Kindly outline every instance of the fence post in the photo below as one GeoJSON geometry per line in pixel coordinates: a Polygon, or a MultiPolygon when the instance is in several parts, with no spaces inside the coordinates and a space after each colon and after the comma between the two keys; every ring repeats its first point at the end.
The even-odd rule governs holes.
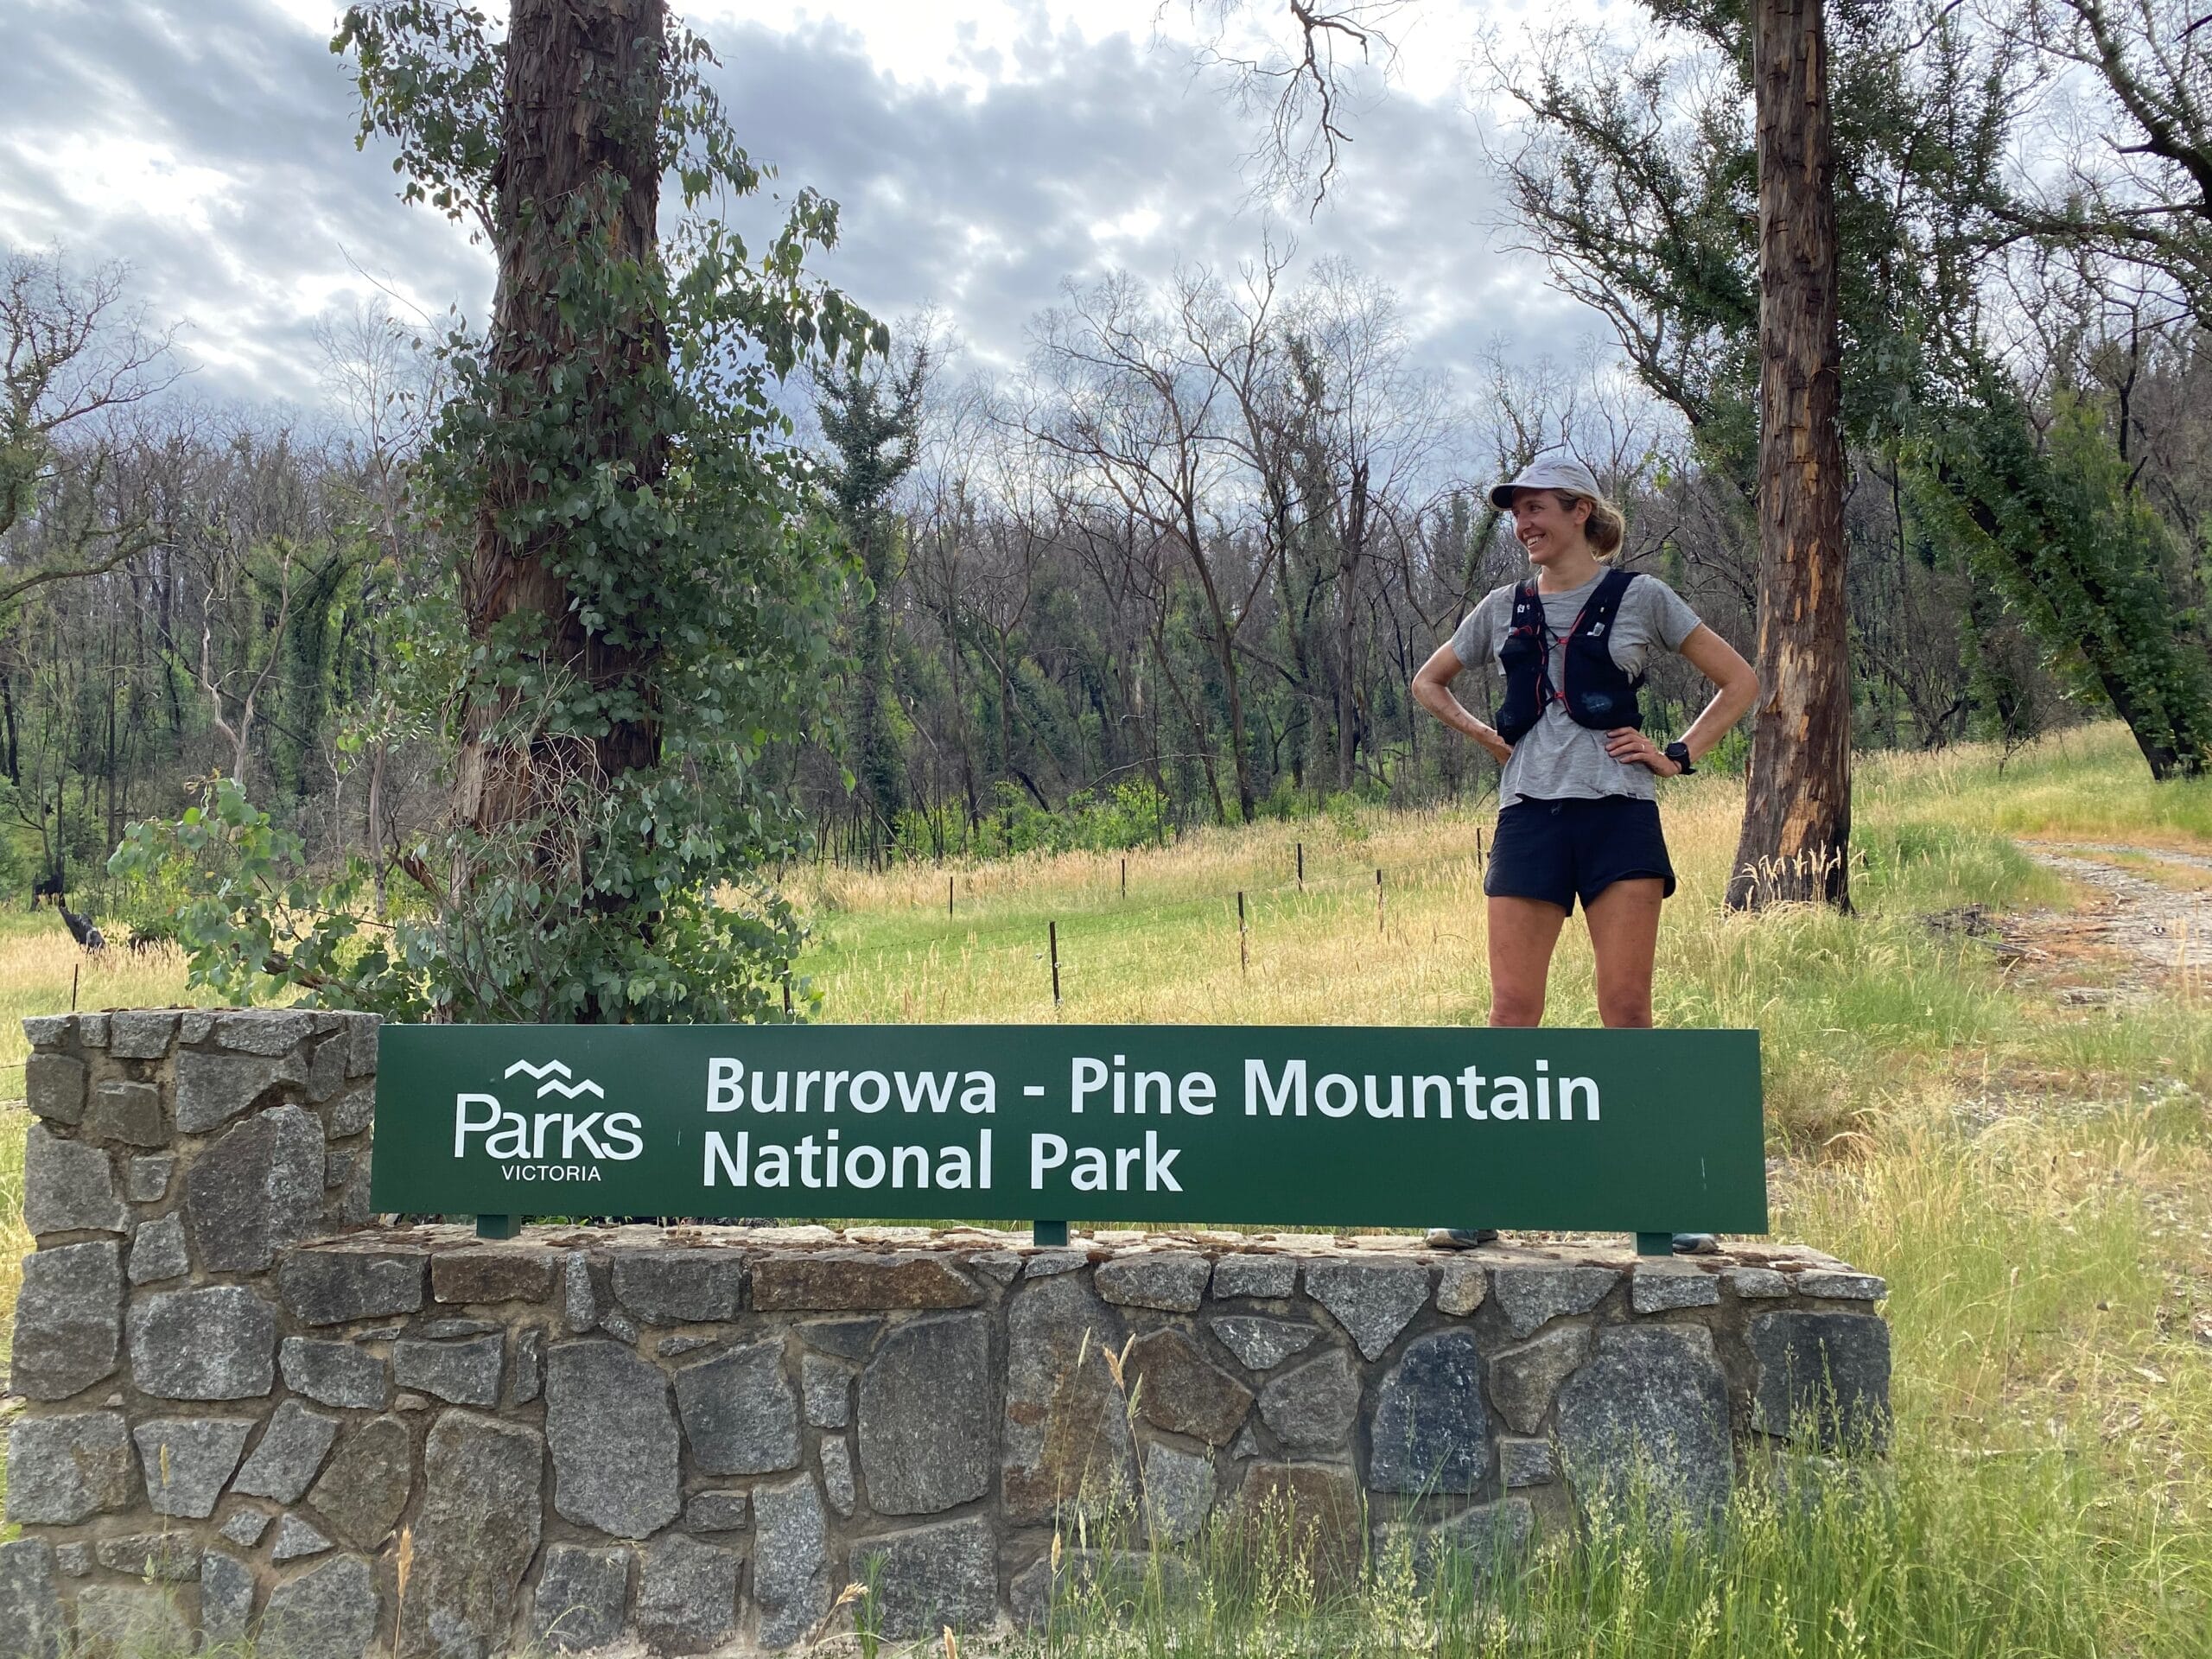
{"type": "Polygon", "coordinates": [[[1236,897],[1240,957],[1240,971],[1249,972],[1249,949],[1244,891],[1237,890],[1236,897]]]}
{"type": "Polygon", "coordinates": [[[1302,841],[1296,842],[1296,876],[1298,890],[1302,893],[1303,888],[1303,849],[1302,841]]]}
{"type": "Polygon", "coordinates": [[[1378,868],[1376,872],[1376,907],[1378,935],[1384,931],[1384,882],[1383,871],[1378,868]]]}
{"type": "Polygon", "coordinates": [[[1124,855],[1120,861],[1120,886],[1121,896],[1126,899],[1127,893],[1128,859],[1124,855]]]}
{"type": "Polygon", "coordinates": [[[949,874],[947,880],[947,906],[948,918],[951,918],[954,913],[955,877],[949,874]]]}
{"type": "Polygon", "coordinates": [[[1052,996],[1054,1004],[1057,1007],[1061,1001],[1061,993],[1057,942],[1057,920],[1048,922],[1048,948],[1050,956],[1052,996]]]}

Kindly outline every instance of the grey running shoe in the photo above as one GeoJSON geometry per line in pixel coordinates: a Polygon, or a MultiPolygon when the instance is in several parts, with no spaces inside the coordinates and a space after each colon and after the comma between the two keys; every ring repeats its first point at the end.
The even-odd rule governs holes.
{"type": "Polygon", "coordinates": [[[1672,1250],[1675,1255],[1698,1255],[1718,1254],[1719,1248],[1716,1236],[1709,1233],[1676,1233],[1672,1236],[1672,1250]]]}
{"type": "Polygon", "coordinates": [[[1442,1228],[1429,1229],[1425,1236],[1427,1248],[1441,1249],[1467,1249],[1494,1242],[1499,1237],[1498,1229],[1442,1228]]]}

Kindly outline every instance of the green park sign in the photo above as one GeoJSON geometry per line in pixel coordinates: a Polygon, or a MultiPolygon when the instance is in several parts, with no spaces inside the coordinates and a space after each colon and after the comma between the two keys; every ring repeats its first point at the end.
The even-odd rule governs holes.
{"type": "Polygon", "coordinates": [[[849,1217],[1354,1227],[1477,1224],[1522,1229],[1762,1233],[1768,1227],[1758,1033],[1754,1031],[1116,1026],[387,1026],[381,1033],[372,1201],[379,1211],[432,1214],[849,1217]]]}

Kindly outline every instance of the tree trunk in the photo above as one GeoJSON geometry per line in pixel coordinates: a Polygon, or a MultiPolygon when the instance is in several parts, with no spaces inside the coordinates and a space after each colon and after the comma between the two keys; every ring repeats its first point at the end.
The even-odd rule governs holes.
{"type": "MultiPolygon", "coordinates": [[[[648,268],[658,257],[658,118],[664,91],[664,0],[513,0],[505,56],[494,230],[499,269],[490,353],[507,448],[488,479],[461,588],[466,625],[474,642],[518,623],[533,633],[540,684],[480,691],[466,710],[453,798],[456,821],[488,837],[543,823],[573,784],[597,791],[658,761],[660,736],[649,659],[588,623],[552,559],[561,529],[512,537],[502,528],[609,464],[628,476],[617,486],[658,486],[667,469],[665,437],[631,415],[632,387],[666,356],[665,334],[646,302],[645,286],[577,272],[585,261],[648,268]],[[531,423],[570,443],[556,476],[534,478],[519,454],[531,423]],[[557,698],[585,712],[575,738],[549,734],[540,707],[557,698]],[[594,303],[563,317],[564,279],[576,282],[594,303]],[[554,377],[565,372],[569,389],[554,393],[554,377]],[[574,398],[556,417],[547,406],[574,398]]],[[[541,858],[563,862],[564,886],[582,875],[586,904],[620,905],[594,886],[593,848],[556,845],[561,836],[534,832],[541,858]]]]}
{"type": "Polygon", "coordinates": [[[1760,539],[1758,667],[1762,692],[1754,719],[1745,817],[1726,902],[1738,909],[1783,899],[1819,899],[1848,908],[1851,692],[1847,646],[1843,528],[1844,456],[1840,423],[1836,218],[1822,0],[1758,0],[1751,5],[1760,226],[1762,363],[1758,505],[1760,539]]]}

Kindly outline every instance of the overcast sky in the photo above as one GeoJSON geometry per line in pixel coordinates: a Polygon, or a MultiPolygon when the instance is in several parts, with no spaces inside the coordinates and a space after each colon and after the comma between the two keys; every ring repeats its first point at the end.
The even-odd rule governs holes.
{"type": "MultiPolygon", "coordinates": [[[[810,185],[842,204],[842,241],[817,268],[880,315],[897,316],[932,302],[985,365],[1021,356],[1030,320],[1061,288],[1119,267],[1158,277],[1181,261],[1232,266],[1273,233],[1295,237],[1300,263],[1337,254],[1396,285],[1424,356],[1438,368],[1462,367],[1494,340],[1519,355],[1571,356],[1603,326],[1548,289],[1534,262],[1504,251],[1466,64],[1484,29],[1510,46],[1538,23],[1573,13],[1627,31],[1637,15],[1627,0],[1415,0],[1397,26],[1397,75],[1355,113],[1355,142],[1326,207],[1270,219],[1251,199],[1244,164],[1258,130],[1231,107],[1218,75],[1194,67],[1187,4],[1128,0],[838,0],[803,7],[771,0],[678,0],[722,60],[716,76],[744,143],[779,169],[779,188],[810,185]]],[[[134,293],[159,321],[183,325],[181,353],[200,393],[217,399],[317,404],[324,396],[314,325],[384,289],[428,311],[484,314],[491,284],[488,257],[437,214],[397,202],[388,150],[355,150],[350,80],[327,48],[336,8],[321,0],[0,0],[0,244],[63,248],[73,262],[127,261],[134,293]]]]}

